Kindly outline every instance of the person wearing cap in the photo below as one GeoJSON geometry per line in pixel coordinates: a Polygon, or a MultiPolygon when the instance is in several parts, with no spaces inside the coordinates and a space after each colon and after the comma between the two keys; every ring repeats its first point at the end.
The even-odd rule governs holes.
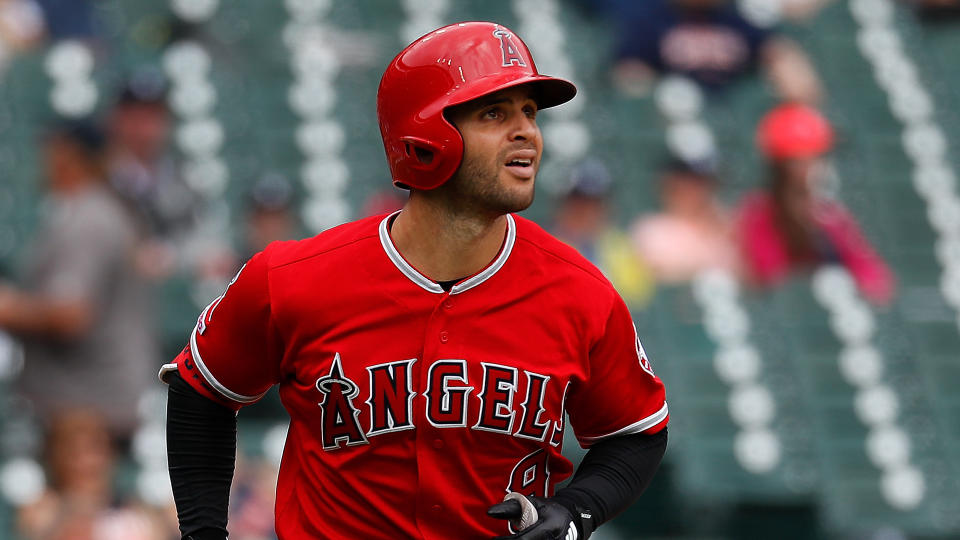
{"type": "Polygon", "coordinates": [[[552,220],[551,232],[558,238],[576,249],[605,274],[631,308],[636,309],[646,306],[654,290],[654,283],[649,269],[632,248],[629,237],[616,227],[611,219],[610,198],[613,180],[607,168],[599,160],[588,160],[573,168],[566,191],[558,202],[552,220]]]}
{"type": "Polygon", "coordinates": [[[660,191],[662,210],[655,214],[640,216],[631,227],[633,246],[652,271],[657,281],[670,284],[688,282],[704,271],[718,269],[736,275],[739,271],[737,254],[732,232],[732,220],[728,210],[716,196],[718,182],[715,161],[708,159],[694,163],[674,158],[665,165],[660,176],[660,191]]]}
{"type": "Polygon", "coordinates": [[[197,194],[187,186],[180,175],[180,165],[171,152],[169,143],[172,119],[166,104],[166,83],[158,72],[143,70],[137,72],[124,83],[107,117],[107,172],[110,184],[136,219],[142,240],[138,253],[138,267],[142,273],[155,279],[168,277],[179,265],[183,265],[183,246],[197,225],[200,211],[197,194]]]}
{"type": "Polygon", "coordinates": [[[149,294],[131,266],[136,239],[132,221],[105,182],[103,165],[104,139],[99,129],[88,123],[72,122],[55,125],[43,140],[48,195],[40,229],[27,256],[22,287],[0,284],[0,328],[13,334],[23,341],[25,364],[17,387],[34,405],[43,421],[66,409],[86,406],[105,416],[113,435],[121,439],[128,437],[137,424],[137,403],[151,381],[149,368],[157,359],[150,315],[149,294]]]}
{"type": "Polygon", "coordinates": [[[299,235],[299,226],[296,215],[293,211],[294,194],[292,185],[283,175],[272,172],[263,175],[251,188],[247,194],[244,239],[241,259],[246,260],[256,253],[266,248],[271,242],[294,239],[299,235]]]}
{"type": "Polygon", "coordinates": [[[798,104],[784,104],[770,111],[760,122],[757,134],[757,142],[767,162],[769,173],[766,187],[746,195],[740,206],[737,227],[739,241],[748,280],[759,287],[772,287],[784,282],[790,275],[826,264],[841,264],[850,272],[863,295],[874,304],[888,304],[894,293],[894,280],[891,272],[864,235],[852,214],[841,204],[823,194],[828,161],[826,157],[834,143],[833,129],[824,116],[813,108],[798,104]]]}

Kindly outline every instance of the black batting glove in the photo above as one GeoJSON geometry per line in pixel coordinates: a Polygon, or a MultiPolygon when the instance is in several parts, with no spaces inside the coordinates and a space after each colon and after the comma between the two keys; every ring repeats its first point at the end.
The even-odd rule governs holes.
{"type": "MultiPolygon", "coordinates": [[[[594,530],[592,515],[589,511],[581,508],[569,508],[564,504],[555,499],[534,497],[527,497],[537,511],[539,519],[532,525],[509,536],[499,536],[492,540],[509,540],[513,539],[530,540],[586,540],[594,530]]],[[[513,520],[519,521],[523,513],[521,503],[516,500],[508,500],[491,506],[487,511],[488,515],[496,519],[513,520]]]]}

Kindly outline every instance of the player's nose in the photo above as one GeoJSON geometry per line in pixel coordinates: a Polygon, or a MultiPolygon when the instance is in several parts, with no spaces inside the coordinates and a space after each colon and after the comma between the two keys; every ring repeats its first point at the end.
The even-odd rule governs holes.
{"type": "Polygon", "coordinates": [[[509,137],[511,141],[524,140],[533,140],[539,136],[539,129],[534,118],[531,117],[521,110],[514,114],[509,137]]]}

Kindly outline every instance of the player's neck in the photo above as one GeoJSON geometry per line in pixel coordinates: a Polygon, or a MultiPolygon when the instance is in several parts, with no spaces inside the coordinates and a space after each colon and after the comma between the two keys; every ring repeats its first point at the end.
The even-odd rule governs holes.
{"type": "Polygon", "coordinates": [[[394,221],[390,234],[397,249],[409,263],[426,276],[436,281],[452,280],[473,275],[488,265],[499,253],[504,239],[507,222],[505,216],[488,216],[457,214],[429,204],[424,204],[412,197],[394,221]]]}

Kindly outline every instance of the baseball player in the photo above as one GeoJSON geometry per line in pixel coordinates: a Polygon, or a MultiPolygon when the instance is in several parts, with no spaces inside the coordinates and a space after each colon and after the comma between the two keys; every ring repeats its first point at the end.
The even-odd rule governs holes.
{"type": "Polygon", "coordinates": [[[509,28],[486,22],[468,22],[437,29],[409,45],[387,66],[378,91],[378,117],[393,181],[411,194],[401,211],[339,226],[304,241],[274,243],[251,258],[222,294],[203,311],[184,351],[160,372],[168,384],[168,458],[182,535],[196,540],[223,539],[227,533],[227,506],[235,452],[236,410],[257,400],[275,383],[291,419],[277,485],[276,528],[280,539],[516,538],[580,540],[635,501],[651,480],[665,449],[668,413],[663,386],[648,362],[625,304],[602,274],[585,259],[529,221],[513,214],[530,206],[543,145],[536,119],[538,110],[572,100],[577,89],[569,82],[539,74],[525,44],[509,28]],[[561,452],[566,413],[581,445],[590,448],[568,487],[555,491],[554,486],[574,471],[561,452]]]}

